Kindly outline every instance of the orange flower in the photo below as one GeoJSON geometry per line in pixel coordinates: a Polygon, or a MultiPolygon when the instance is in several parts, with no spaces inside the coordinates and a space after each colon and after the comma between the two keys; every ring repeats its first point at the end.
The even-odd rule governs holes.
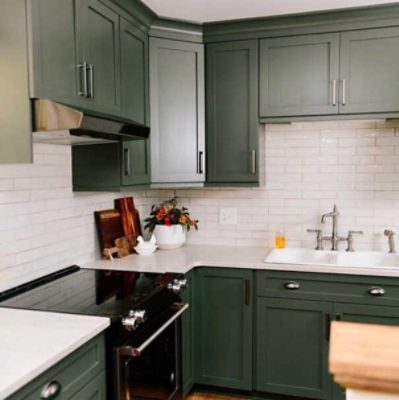
{"type": "Polygon", "coordinates": [[[188,221],[188,219],[186,215],[181,215],[179,219],[180,224],[186,224],[188,221]]]}

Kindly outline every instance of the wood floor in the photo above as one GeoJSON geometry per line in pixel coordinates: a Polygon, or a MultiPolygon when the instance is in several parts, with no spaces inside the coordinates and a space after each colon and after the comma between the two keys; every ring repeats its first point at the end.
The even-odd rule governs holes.
{"type": "Polygon", "coordinates": [[[189,400],[248,400],[248,398],[244,397],[231,396],[225,395],[206,392],[194,391],[186,398],[189,400]]]}

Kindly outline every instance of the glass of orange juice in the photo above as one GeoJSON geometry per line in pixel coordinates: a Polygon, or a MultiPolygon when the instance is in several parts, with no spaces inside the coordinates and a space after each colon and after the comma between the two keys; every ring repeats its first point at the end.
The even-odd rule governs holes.
{"type": "Polygon", "coordinates": [[[275,240],[275,248],[279,249],[284,248],[285,248],[286,244],[286,240],[285,233],[284,229],[279,229],[276,231],[275,240]]]}

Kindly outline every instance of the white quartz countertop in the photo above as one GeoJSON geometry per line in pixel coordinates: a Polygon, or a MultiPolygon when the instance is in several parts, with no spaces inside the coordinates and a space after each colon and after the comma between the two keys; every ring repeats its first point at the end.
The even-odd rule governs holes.
{"type": "Polygon", "coordinates": [[[353,267],[331,266],[299,265],[295,264],[273,264],[265,263],[264,260],[272,249],[264,247],[216,246],[205,245],[186,245],[176,250],[158,250],[150,256],[142,256],[134,254],[123,258],[112,261],[100,259],[80,266],[83,268],[145,272],[155,272],[162,273],[166,272],[181,273],[185,273],[196,267],[203,266],[237,268],[243,268],[263,270],[276,270],[298,272],[309,272],[377,276],[399,277],[399,268],[373,268],[353,267]]]}
{"type": "Polygon", "coordinates": [[[0,400],[4,399],[17,391],[52,366],[74,351],[108,327],[110,322],[108,318],[55,313],[6,308],[0,308],[0,357],[1,363],[0,386],[0,400]]]}

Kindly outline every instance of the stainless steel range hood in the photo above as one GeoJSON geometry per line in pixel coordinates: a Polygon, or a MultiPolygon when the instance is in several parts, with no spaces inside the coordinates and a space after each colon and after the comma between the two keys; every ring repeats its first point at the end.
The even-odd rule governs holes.
{"type": "Polygon", "coordinates": [[[150,128],[128,119],[111,117],[75,109],[47,99],[37,99],[33,101],[33,133],[34,142],[39,142],[59,144],[91,144],[115,142],[123,139],[128,140],[141,140],[149,137],[150,128]]]}

